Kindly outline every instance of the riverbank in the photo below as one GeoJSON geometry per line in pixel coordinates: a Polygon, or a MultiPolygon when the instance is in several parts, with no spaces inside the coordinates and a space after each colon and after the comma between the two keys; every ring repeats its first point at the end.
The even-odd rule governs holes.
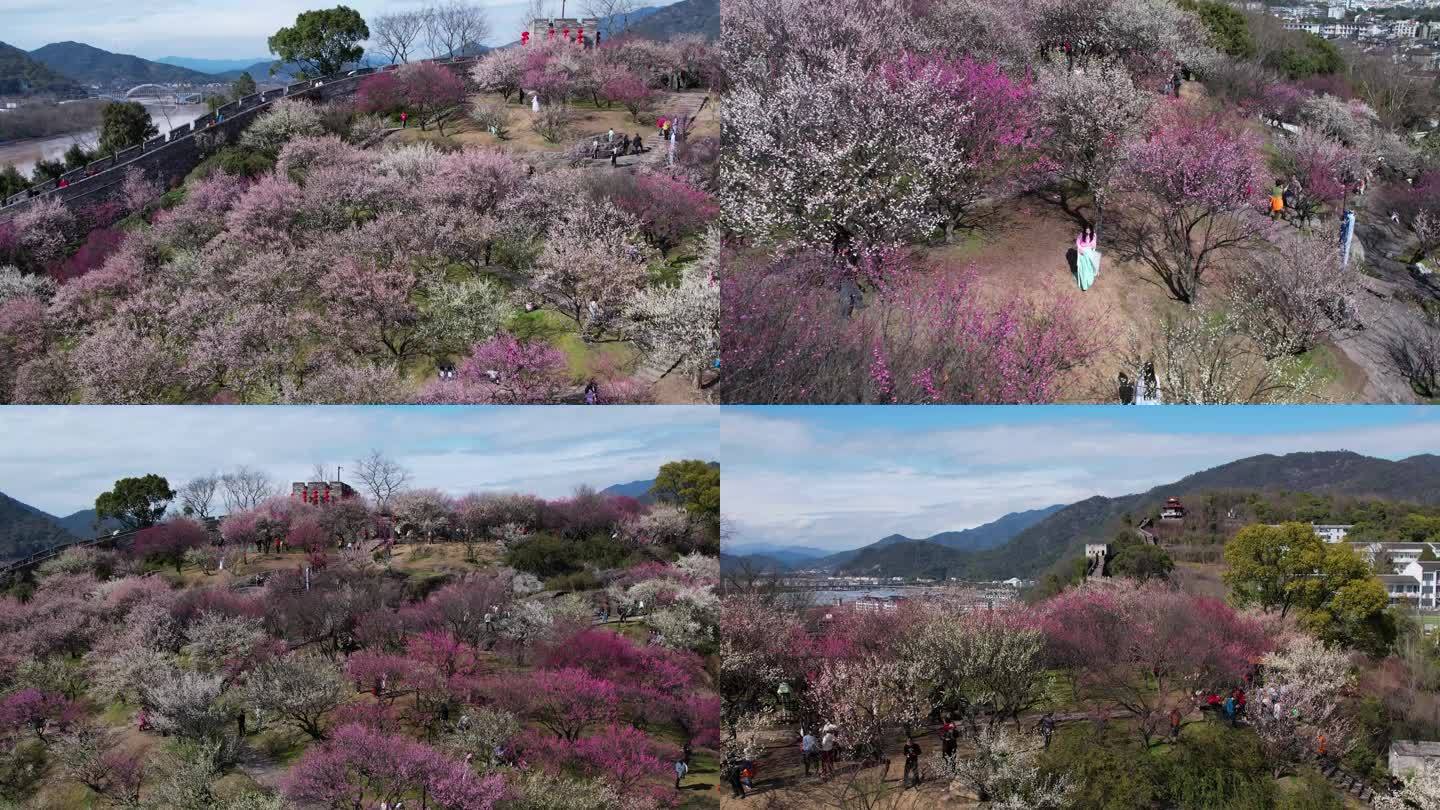
{"type": "MultiPolygon", "coordinates": [[[[97,118],[96,123],[89,127],[75,129],[43,137],[0,142],[0,166],[10,164],[27,177],[39,160],[59,160],[73,144],[78,143],[92,149],[99,141],[99,123],[97,118]]],[[[154,104],[145,107],[157,129],[162,133],[179,126],[192,122],[206,113],[208,108],[202,104],[170,105],[154,104]]]]}

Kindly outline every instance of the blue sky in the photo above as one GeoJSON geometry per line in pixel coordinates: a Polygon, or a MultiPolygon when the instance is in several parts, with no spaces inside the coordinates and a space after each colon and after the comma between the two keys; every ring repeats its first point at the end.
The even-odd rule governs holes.
{"type": "Polygon", "coordinates": [[[1195,407],[1046,406],[1042,407],[726,407],[721,418],[721,456],[724,467],[723,511],[734,527],[734,543],[762,542],[839,549],[857,547],[895,532],[916,538],[976,526],[1012,512],[1077,501],[1093,495],[1116,496],[1144,490],[1226,462],[1256,454],[1345,449],[1391,459],[1440,450],[1440,408],[1395,406],[1195,407]]]}
{"type": "Polygon", "coordinates": [[[716,459],[718,408],[677,406],[383,407],[185,406],[181,407],[11,406],[0,412],[0,492],[43,510],[61,516],[93,506],[94,498],[121,477],[155,472],[166,476],[173,487],[200,474],[246,465],[264,470],[280,481],[309,480],[314,463],[350,468],[374,447],[403,463],[414,472],[413,486],[438,488],[454,494],[476,491],[523,491],[553,498],[569,494],[578,484],[604,486],[652,478],[661,463],[686,458],[716,459]]]}
{"type": "MultiPolygon", "coordinates": [[[[236,58],[267,57],[266,39],[281,27],[292,24],[301,11],[343,4],[355,9],[369,20],[381,12],[419,7],[422,0],[235,0],[85,0],[0,0],[0,40],[29,51],[57,41],[78,41],[113,52],[128,53],[151,59],[167,56],[202,58],[236,58]]],[[[472,0],[488,10],[492,36],[486,44],[501,44],[519,39],[527,3],[510,0],[472,0]]],[[[567,16],[579,16],[584,10],[584,0],[568,0],[565,9],[567,16]]],[[[547,0],[547,15],[560,16],[561,0],[547,0]]],[[[675,0],[646,0],[643,5],[665,6],[675,0]]]]}

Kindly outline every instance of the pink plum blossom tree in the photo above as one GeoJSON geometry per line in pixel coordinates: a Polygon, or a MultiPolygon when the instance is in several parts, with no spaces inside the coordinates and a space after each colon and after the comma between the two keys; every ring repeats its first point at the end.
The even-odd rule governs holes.
{"type": "Polygon", "coordinates": [[[1128,147],[1120,186],[1133,198],[1132,213],[1118,226],[1119,244],[1124,254],[1148,266],[1175,299],[1190,304],[1198,299],[1205,275],[1221,257],[1251,247],[1260,235],[1259,207],[1264,195],[1256,138],[1236,126],[1194,114],[1177,113],[1128,147]]]}

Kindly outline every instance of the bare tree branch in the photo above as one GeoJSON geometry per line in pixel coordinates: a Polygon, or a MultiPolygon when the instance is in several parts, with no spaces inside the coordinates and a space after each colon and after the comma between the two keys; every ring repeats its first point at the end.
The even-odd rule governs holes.
{"type": "Polygon", "coordinates": [[[224,495],[224,501],[228,512],[235,512],[251,508],[279,493],[279,486],[268,474],[242,465],[235,470],[222,476],[220,482],[224,495]]]}
{"type": "Polygon", "coordinates": [[[371,455],[357,461],[356,476],[370,493],[379,509],[387,509],[391,498],[403,489],[412,478],[411,473],[397,462],[384,456],[379,450],[372,450],[371,455]]]}
{"type": "Polygon", "coordinates": [[[378,50],[386,54],[392,63],[405,63],[409,61],[409,53],[417,42],[426,25],[426,12],[419,10],[383,14],[378,16],[371,25],[372,35],[378,50]]]}

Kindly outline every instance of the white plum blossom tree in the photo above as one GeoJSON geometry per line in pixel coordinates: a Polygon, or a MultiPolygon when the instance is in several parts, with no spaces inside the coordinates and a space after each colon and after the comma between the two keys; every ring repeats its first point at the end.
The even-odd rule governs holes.
{"type": "Polygon", "coordinates": [[[741,84],[727,98],[727,146],[721,158],[722,221],[741,236],[779,242],[784,247],[832,250],[854,264],[871,248],[899,244],[927,234],[940,223],[925,169],[940,151],[946,134],[914,119],[912,99],[871,76],[862,64],[839,50],[815,55],[820,61],[809,65],[793,59],[778,67],[779,77],[772,86],[741,84]]]}
{"type": "Polygon", "coordinates": [[[685,270],[677,286],[656,285],[646,288],[629,301],[624,313],[625,323],[624,330],[638,346],[653,354],[668,358],[677,358],[681,367],[689,373],[698,387],[702,373],[720,356],[719,336],[721,307],[719,284],[699,267],[685,270]]]}
{"type": "Polygon", "coordinates": [[[1277,778],[1290,766],[1303,761],[1314,747],[1317,734],[1325,734],[1329,751],[1342,755],[1353,743],[1354,719],[1343,710],[1347,693],[1354,680],[1353,668],[1348,656],[1340,649],[1329,646],[1308,635],[1297,635],[1284,646],[1264,657],[1265,687],[1251,699],[1257,710],[1251,713],[1250,721],[1265,750],[1277,778]]]}
{"type": "Polygon", "coordinates": [[[319,136],[325,134],[320,109],[312,103],[297,99],[283,99],[276,102],[256,119],[241,135],[241,145],[272,155],[278,155],[282,147],[293,138],[305,136],[319,136]]]}
{"type": "Polygon", "coordinates": [[[981,802],[990,802],[988,806],[1008,810],[1056,810],[1073,806],[1077,785],[1069,775],[1047,775],[1040,767],[1041,746],[1007,726],[981,727],[972,740],[974,752],[948,760],[938,755],[933,761],[942,776],[974,793],[981,802]]]}
{"type": "Polygon", "coordinates": [[[1359,271],[1341,267],[1340,251],[1331,239],[1303,234],[1287,229],[1285,233],[1274,234],[1268,244],[1233,265],[1234,272],[1228,280],[1228,302],[1241,330],[1253,338],[1267,359],[1302,354],[1330,335],[1356,327],[1353,299],[1360,292],[1359,271]]]}

